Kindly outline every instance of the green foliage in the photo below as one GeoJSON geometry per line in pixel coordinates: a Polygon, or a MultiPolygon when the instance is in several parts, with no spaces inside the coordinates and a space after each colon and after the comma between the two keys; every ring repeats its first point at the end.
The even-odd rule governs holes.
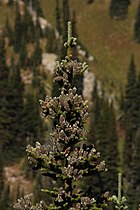
{"type": "Polygon", "coordinates": [[[13,209],[12,204],[13,206],[13,202],[11,198],[10,192],[10,188],[8,184],[6,182],[3,190],[1,194],[0,201],[0,208],[3,210],[12,210],[13,209]]]}
{"type": "Polygon", "coordinates": [[[131,3],[130,0],[111,0],[109,11],[110,17],[116,20],[121,19],[125,19],[127,15],[128,11],[128,7],[130,4],[131,3]]]}
{"type": "Polygon", "coordinates": [[[126,133],[125,142],[124,158],[125,166],[124,165],[126,176],[128,176],[129,177],[131,165],[133,150],[135,135],[137,128],[137,96],[136,77],[136,72],[134,60],[133,56],[132,55],[130,65],[127,78],[127,82],[125,92],[124,111],[124,121],[126,133]]]}
{"type": "Polygon", "coordinates": [[[56,28],[59,33],[60,36],[62,33],[62,25],[61,12],[59,4],[59,0],[56,0],[56,9],[55,13],[56,19],[56,28]]]}
{"type": "Polygon", "coordinates": [[[9,39],[9,46],[13,45],[14,43],[14,33],[12,27],[10,25],[8,17],[7,16],[5,23],[5,34],[9,39]]]}
{"type": "Polygon", "coordinates": [[[2,146],[3,146],[1,142],[0,147],[0,197],[1,199],[3,189],[4,187],[4,174],[3,165],[4,167],[3,162],[3,150],[2,146]]]}
{"type": "Polygon", "coordinates": [[[105,167],[104,161],[100,161],[100,156],[93,145],[86,145],[87,137],[87,132],[84,128],[84,123],[86,122],[88,115],[87,108],[88,110],[87,102],[81,96],[77,94],[76,88],[72,88],[72,79],[75,75],[83,73],[87,68],[87,64],[78,62],[76,60],[72,60],[72,53],[71,48],[76,44],[74,39],[71,35],[71,25],[69,21],[68,26],[68,40],[65,44],[67,51],[67,56],[61,62],[57,62],[55,69],[55,75],[54,80],[59,83],[61,92],[59,96],[54,98],[46,97],[45,101],[41,101],[42,113],[45,117],[50,117],[54,122],[54,127],[51,134],[51,139],[52,145],[42,145],[37,141],[35,148],[34,148],[29,145],[27,149],[29,160],[34,170],[39,170],[46,176],[61,184],[59,187],[55,187],[51,189],[42,189],[43,192],[49,195],[53,198],[53,202],[49,205],[42,201],[34,206],[33,205],[28,197],[20,199],[15,206],[16,209],[25,209],[25,207],[32,210],[32,208],[40,210],[46,209],[50,210],[53,209],[72,210],[77,209],[81,210],[88,209],[94,209],[99,210],[106,206],[106,202],[108,199],[108,193],[103,193],[99,199],[94,198],[91,191],[84,192],[78,189],[78,182],[84,177],[94,175],[94,173],[104,171],[105,167]]]}
{"type": "Polygon", "coordinates": [[[14,49],[16,53],[19,53],[21,49],[21,45],[24,49],[28,43],[34,43],[41,35],[42,37],[42,31],[40,27],[40,22],[39,24],[38,15],[37,18],[36,23],[33,22],[33,20],[29,7],[25,6],[22,15],[18,2],[16,2],[16,9],[15,13],[16,13],[15,17],[14,30],[15,35],[14,36],[14,49]]]}
{"type": "Polygon", "coordinates": [[[25,43],[23,39],[22,42],[20,46],[19,55],[19,64],[21,68],[27,68],[28,64],[27,62],[28,60],[27,48],[25,43]]]}
{"type": "Polygon", "coordinates": [[[14,38],[14,49],[17,54],[20,50],[20,48],[22,41],[22,37],[23,27],[21,23],[22,19],[20,12],[19,6],[17,2],[16,1],[16,6],[15,10],[16,9],[15,13],[15,17],[14,30],[15,33],[14,38]]]}
{"type": "Polygon", "coordinates": [[[57,51],[58,47],[58,41],[57,43],[58,40],[56,38],[55,30],[51,28],[48,28],[47,39],[46,51],[50,53],[56,53],[58,50],[57,51]]]}
{"type": "Polygon", "coordinates": [[[115,204],[115,209],[122,210],[128,209],[128,206],[126,205],[127,199],[123,196],[122,198],[122,175],[120,172],[118,175],[118,197],[114,195],[111,197],[111,199],[115,204]]]}
{"type": "Polygon", "coordinates": [[[26,97],[26,101],[24,109],[23,127],[25,134],[26,144],[29,143],[34,143],[36,139],[40,139],[42,143],[43,139],[43,135],[44,137],[43,130],[43,123],[39,113],[39,108],[38,104],[35,100],[35,99],[34,95],[29,93],[26,97]]]}
{"type": "Polygon", "coordinates": [[[106,163],[106,165],[108,169],[108,173],[103,173],[98,175],[97,183],[101,182],[99,183],[101,184],[95,184],[97,185],[96,190],[102,192],[100,191],[104,191],[108,189],[112,194],[116,193],[117,185],[118,162],[118,147],[117,149],[118,141],[118,135],[116,127],[116,122],[115,113],[113,105],[108,102],[108,97],[107,99],[103,93],[100,97],[100,94],[99,96],[96,80],[93,92],[93,99],[92,97],[93,103],[91,110],[90,122],[89,139],[90,143],[94,143],[96,147],[101,153],[106,163]]]}
{"type": "Polygon", "coordinates": [[[25,7],[24,12],[23,18],[21,23],[23,28],[22,29],[22,36],[21,38],[25,40],[24,43],[25,44],[30,42],[34,42],[35,36],[35,26],[32,19],[32,16],[29,11],[27,7],[25,7]]]}
{"type": "Polygon", "coordinates": [[[137,79],[136,70],[136,69],[134,61],[134,57],[132,56],[129,69],[127,78],[127,82],[124,101],[124,117],[125,133],[125,137],[124,158],[124,168],[126,180],[126,185],[125,190],[126,194],[128,197],[128,204],[129,208],[134,210],[138,208],[139,198],[138,200],[139,194],[139,175],[138,177],[139,169],[139,151],[140,147],[139,142],[139,138],[140,118],[140,110],[139,103],[140,97],[139,99],[140,90],[139,75],[137,79]]]}
{"type": "Polygon", "coordinates": [[[13,137],[11,131],[10,133],[11,124],[10,109],[9,110],[10,105],[9,101],[11,97],[9,96],[11,95],[10,88],[8,80],[9,80],[9,69],[6,64],[6,56],[5,45],[4,36],[1,35],[0,38],[0,123],[0,132],[1,144],[3,145],[10,141],[11,141],[12,137],[13,137]]]}
{"type": "Polygon", "coordinates": [[[23,130],[22,126],[23,120],[22,122],[23,116],[23,111],[24,103],[23,99],[24,91],[24,85],[21,78],[20,70],[19,66],[14,64],[14,61],[12,61],[11,67],[10,71],[11,70],[9,79],[10,81],[10,89],[12,90],[11,93],[10,100],[11,118],[12,122],[11,123],[11,131],[13,132],[14,138],[13,142],[14,140],[17,144],[19,141],[20,145],[22,145],[23,139],[23,130]]]}
{"type": "Polygon", "coordinates": [[[31,68],[34,68],[40,65],[42,61],[42,50],[40,46],[39,40],[36,40],[34,51],[31,57],[31,62],[30,60],[31,68]]]}
{"type": "Polygon", "coordinates": [[[134,30],[134,38],[137,43],[140,43],[140,2],[137,9],[136,21],[135,19],[134,30]]]}
{"type": "Polygon", "coordinates": [[[140,163],[139,165],[140,161],[140,126],[136,134],[135,141],[135,148],[133,153],[133,157],[131,165],[132,170],[131,171],[131,175],[130,180],[128,184],[127,197],[128,195],[128,206],[133,210],[138,209],[139,204],[140,188],[140,179],[139,175],[140,171],[140,163]]]}

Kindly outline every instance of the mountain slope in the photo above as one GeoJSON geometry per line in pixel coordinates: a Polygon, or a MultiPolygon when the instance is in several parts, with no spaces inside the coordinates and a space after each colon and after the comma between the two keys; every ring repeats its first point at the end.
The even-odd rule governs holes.
{"type": "MultiPolygon", "coordinates": [[[[90,65],[97,77],[104,81],[108,85],[118,91],[120,90],[120,86],[124,86],[126,78],[126,73],[128,69],[131,54],[133,53],[136,61],[136,65],[139,69],[140,62],[139,57],[140,49],[140,45],[136,44],[133,39],[133,28],[138,4],[138,0],[132,1],[131,5],[130,5],[127,19],[123,20],[111,20],[108,13],[109,5],[110,2],[107,0],[95,0],[93,4],[87,4],[86,0],[83,1],[79,0],[70,0],[70,7],[71,11],[75,10],[77,18],[77,29],[79,36],[81,42],[86,46],[90,53],[95,58],[93,65],[90,65]]],[[[51,23],[55,25],[55,0],[48,1],[44,0],[40,0],[45,15],[51,23]]]]}

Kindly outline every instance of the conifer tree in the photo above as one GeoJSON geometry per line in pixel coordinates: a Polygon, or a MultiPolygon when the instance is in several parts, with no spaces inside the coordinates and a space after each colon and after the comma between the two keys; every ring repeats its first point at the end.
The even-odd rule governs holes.
{"type": "Polygon", "coordinates": [[[118,20],[118,19],[122,19],[126,18],[128,12],[128,8],[131,2],[130,0],[111,0],[110,4],[109,13],[111,18],[118,20]]]}
{"type": "MultiPolygon", "coordinates": [[[[95,81],[92,98],[93,104],[91,108],[90,122],[89,137],[88,139],[90,143],[94,143],[98,151],[100,151],[106,163],[108,169],[108,173],[101,173],[103,174],[98,173],[96,179],[93,176],[93,182],[97,183],[95,184],[96,188],[95,188],[97,192],[101,192],[103,190],[110,189],[108,190],[112,193],[116,193],[117,185],[118,162],[118,147],[117,149],[118,142],[118,138],[116,126],[116,121],[115,114],[113,106],[113,104],[109,104],[108,100],[104,95],[106,94],[99,95],[97,84],[96,79],[95,81]]],[[[90,179],[89,182],[91,181],[90,179]]]]}
{"type": "Polygon", "coordinates": [[[5,23],[5,34],[9,39],[9,44],[10,46],[14,44],[14,33],[12,27],[10,25],[8,17],[7,16],[5,23]]]}
{"type": "Polygon", "coordinates": [[[16,4],[15,10],[16,8],[15,14],[15,18],[14,29],[15,33],[14,38],[14,49],[16,53],[18,53],[20,49],[22,41],[22,35],[23,29],[22,22],[22,18],[21,16],[19,6],[17,1],[16,4]]]}
{"type": "Polygon", "coordinates": [[[102,105],[101,107],[101,98],[99,96],[97,86],[97,82],[95,79],[94,87],[92,93],[92,104],[90,114],[90,125],[88,137],[89,142],[92,143],[94,140],[94,144],[96,144],[96,134],[98,123],[100,123],[99,121],[101,109],[102,105]]]}
{"type": "Polygon", "coordinates": [[[135,144],[135,149],[133,153],[133,157],[131,167],[131,177],[129,182],[128,185],[127,195],[128,199],[128,204],[129,208],[133,210],[138,209],[139,204],[140,188],[140,175],[139,177],[140,169],[140,126],[139,128],[136,135],[135,144]]]}
{"type": "Polygon", "coordinates": [[[101,108],[99,117],[95,132],[96,144],[97,149],[100,151],[103,157],[106,162],[108,170],[108,174],[104,173],[102,175],[102,185],[103,183],[102,189],[106,190],[106,188],[110,190],[112,194],[113,193],[116,193],[117,185],[117,176],[118,170],[117,172],[118,160],[118,146],[117,148],[118,143],[118,139],[116,127],[116,123],[114,111],[113,106],[110,106],[108,101],[104,98],[99,102],[101,103],[100,108],[101,108]]]}
{"type": "Polygon", "coordinates": [[[139,1],[139,5],[138,5],[136,18],[134,26],[134,38],[137,43],[140,43],[140,3],[139,1]]]}
{"type": "Polygon", "coordinates": [[[10,192],[10,188],[8,184],[6,183],[5,182],[4,188],[2,192],[2,195],[0,201],[0,209],[5,210],[12,210],[13,209],[12,204],[13,206],[13,202],[11,198],[10,192]]]}
{"type": "Polygon", "coordinates": [[[36,98],[39,97],[43,99],[45,97],[46,93],[45,88],[44,81],[41,79],[43,74],[40,73],[37,68],[34,68],[33,71],[32,87],[32,92],[33,94],[36,98]]]}
{"type": "Polygon", "coordinates": [[[34,195],[33,198],[35,203],[39,202],[41,200],[45,200],[45,201],[47,204],[51,202],[52,202],[52,200],[50,196],[48,195],[46,199],[46,195],[39,189],[45,188],[47,184],[47,188],[51,187],[50,186],[52,187],[53,185],[52,180],[51,180],[48,178],[44,176],[41,176],[43,175],[38,173],[35,178],[34,188],[33,191],[34,195]]]}
{"type": "Polygon", "coordinates": [[[2,149],[3,146],[1,141],[0,144],[0,200],[2,196],[2,192],[4,187],[4,177],[3,164],[3,147],[2,149]]]}
{"type": "MultiPolygon", "coordinates": [[[[83,89],[83,77],[84,79],[83,75],[76,75],[73,81],[73,87],[74,85],[77,89],[77,93],[81,95],[82,95],[83,89]]],[[[72,22],[72,26],[73,36],[78,38],[76,23],[76,13],[77,12],[73,11],[72,21],[70,22],[72,22]]],[[[73,59],[79,60],[78,57],[78,51],[76,47],[72,50],[73,59]]]]}
{"type": "Polygon", "coordinates": [[[22,38],[22,41],[20,46],[19,55],[19,64],[20,68],[25,68],[26,69],[28,65],[28,56],[26,43],[24,38],[22,38]]]}
{"type": "Polygon", "coordinates": [[[140,96],[140,75],[138,75],[137,83],[136,88],[137,88],[136,93],[136,105],[138,106],[135,106],[136,112],[136,125],[137,129],[133,140],[133,153],[132,160],[131,164],[130,177],[128,185],[127,195],[128,197],[128,204],[131,209],[133,209],[133,210],[138,208],[140,192],[140,183],[139,179],[140,167],[140,131],[140,108],[139,104],[140,96]]]}
{"type": "Polygon", "coordinates": [[[49,206],[43,201],[33,206],[28,196],[17,201],[19,202],[14,207],[19,210],[26,209],[46,210],[57,209],[63,210],[86,209],[103,209],[108,199],[108,193],[104,193],[97,200],[93,196],[90,189],[86,192],[80,191],[77,185],[80,180],[94,174],[97,171],[104,171],[105,169],[104,161],[100,161],[99,154],[93,145],[86,145],[87,133],[84,128],[84,124],[88,116],[87,108],[87,102],[83,100],[81,96],[77,94],[76,89],[72,87],[72,78],[77,74],[83,73],[87,69],[87,65],[84,63],[80,63],[75,60],[72,60],[71,48],[76,44],[74,39],[71,35],[71,25],[69,21],[68,26],[68,40],[65,45],[67,48],[67,56],[61,62],[57,62],[54,80],[58,82],[62,91],[59,96],[54,98],[46,97],[45,101],[41,101],[42,109],[42,113],[45,117],[50,116],[50,118],[54,120],[54,128],[52,131],[51,136],[52,146],[47,147],[47,145],[42,146],[39,142],[36,143],[36,147],[34,148],[29,145],[27,149],[29,160],[35,170],[40,169],[44,175],[58,182],[59,186],[52,189],[44,189],[41,191],[52,196],[53,201],[49,206]]]}
{"type": "Polygon", "coordinates": [[[24,44],[31,42],[34,42],[35,36],[35,27],[33,22],[32,17],[27,6],[26,8],[25,6],[24,13],[22,20],[22,27],[23,25],[22,32],[22,36],[24,40],[24,44]]]}
{"type": "Polygon", "coordinates": [[[56,39],[55,30],[52,28],[48,29],[49,31],[47,37],[46,51],[50,53],[54,53],[58,51],[57,49],[58,47],[57,48],[58,43],[56,42],[59,40],[56,39]]]}
{"type": "MultiPolygon", "coordinates": [[[[97,149],[97,131],[98,123],[100,123],[100,114],[102,107],[102,99],[99,97],[97,85],[97,81],[95,79],[94,87],[92,93],[92,104],[90,110],[90,120],[89,127],[88,138],[88,142],[92,144],[93,142],[94,144],[97,149]]],[[[97,172],[94,176],[90,177],[89,178],[87,181],[82,183],[82,188],[88,188],[86,187],[90,185],[88,184],[92,182],[94,186],[94,190],[92,190],[95,196],[100,195],[103,189],[103,182],[101,177],[101,173],[99,172],[97,172]]]]}
{"type": "Polygon", "coordinates": [[[41,49],[39,40],[36,40],[34,51],[31,58],[31,67],[34,68],[40,65],[42,61],[42,49],[41,49]]]}
{"type": "Polygon", "coordinates": [[[24,115],[23,122],[23,127],[25,134],[26,144],[24,145],[27,145],[27,143],[34,143],[36,139],[40,139],[41,142],[43,142],[43,135],[44,137],[43,130],[43,123],[41,118],[39,114],[39,108],[37,103],[33,94],[29,93],[26,97],[26,101],[24,109],[24,112],[23,117],[24,115]]]}
{"type": "MultiPolygon", "coordinates": [[[[107,134],[107,150],[105,155],[104,158],[106,162],[106,165],[108,169],[108,175],[105,173],[103,173],[103,181],[105,190],[108,189],[112,194],[116,194],[117,187],[117,183],[118,165],[118,137],[116,125],[115,111],[114,110],[113,104],[110,104],[108,108],[108,113],[105,113],[107,119],[108,115],[109,116],[107,128],[106,130],[107,134]]],[[[100,143],[101,144],[102,144],[102,141],[100,139],[100,143]]],[[[102,145],[99,146],[101,147],[102,145]]]]}
{"type": "Polygon", "coordinates": [[[134,143],[135,136],[137,128],[137,97],[136,78],[136,72],[134,60],[134,58],[132,55],[130,65],[127,77],[127,82],[125,90],[124,113],[124,114],[125,134],[125,140],[124,149],[125,147],[124,154],[124,163],[125,163],[124,167],[125,171],[125,175],[127,176],[129,182],[130,169],[131,167],[132,158],[134,143]]]}
{"type": "Polygon", "coordinates": [[[2,145],[4,145],[8,142],[11,141],[12,137],[11,131],[10,129],[11,123],[11,119],[9,116],[9,111],[10,113],[9,106],[10,93],[9,82],[9,69],[7,66],[6,61],[6,57],[5,42],[3,34],[0,34],[0,141],[2,145]]]}
{"type": "Polygon", "coordinates": [[[11,68],[10,84],[11,92],[11,101],[10,99],[12,118],[12,129],[11,129],[14,133],[14,140],[12,141],[16,141],[16,144],[22,145],[24,132],[23,129],[23,117],[24,99],[24,85],[21,78],[21,75],[19,66],[14,64],[14,61],[12,61],[11,68]],[[16,110],[15,108],[16,106],[16,110]]]}
{"type": "Polygon", "coordinates": [[[56,28],[60,36],[61,34],[62,36],[62,23],[61,14],[60,7],[59,2],[60,4],[59,0],[56,0],[56,13],[55,11],[56,17],[56,28]]]}
{"type": "MultiPolygon", "coordinates": [[[[69,0],[63,0],[62,7],[62,12],[61,10],[62,16],[62,28],[61,32],[62,40],[60,38],[60,46],[61,47],[57,46],[58,50],[57,49],[58,53],[58,55],[59,59],[58,57],[59,60],[64,59],[64,58],[66,54],[66,48],[64,48],[63,42],[64,44],[67,39],[67,23],[70,19],[69,3],[69,0]]],[[[52,96],[59,96],[60,92],[59,87],[60,86],[56,83],[53,84],[52,96]]],[[[57,7],[56,6],[56,11],[58,11],[58,5],[56,5],[57,7]]],[[[52,45],[52,42],[50,42],[49,45],[52,45]]],[[[57,13],[59,12],[55,13],[58,15],[57,13]]],[[[54,42],[53,45],[54,47],[54,42]]],[[[48,46],[47,47],[48,49],[48,46]]]]}

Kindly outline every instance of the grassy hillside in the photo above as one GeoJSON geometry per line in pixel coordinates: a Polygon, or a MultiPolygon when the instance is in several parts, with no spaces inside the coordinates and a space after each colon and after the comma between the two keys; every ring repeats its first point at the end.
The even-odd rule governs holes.
{"type": "MultiPolygon", "coordinates": [[[[71,11],[75,10],[77,17],[77,29],[80,39],[88,49],[91,55],[93,55],[95,59],[94,63],[91,67],[97,76],[101,79],[107,84],[114,87],[117,92],[120,90],[120,86],[124,86],[126,78],[126,73],[128,69],[131,54],[134,53],[137,68],[139,71],[140,61],[139,57],[140,51],[140,45],[136,44],[133,40],[133,28],[138,4],[138,0],[133,0],[130,7],[127,19],[120,21],[111,20],[108,14],[109,5],[110,1],[106,0],[95,0],[93,4],[88,5],[86,0],[70,0],[70,5],[71,11]]],[[[40,0],[44,10],[44,13],[51,23],[55,25],[55,0],[40,0]]]]}

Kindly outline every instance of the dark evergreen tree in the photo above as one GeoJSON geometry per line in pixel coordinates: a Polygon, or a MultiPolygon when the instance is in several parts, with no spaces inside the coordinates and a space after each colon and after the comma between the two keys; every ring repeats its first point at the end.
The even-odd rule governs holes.
{"type": "Polygon", "coordinates": [[[95,180],[93,176],[93,182],[97,183],[95,184],[96,188],[95,189],[97,194],[103,190],[109,189],[112,193],[116,193],[117,186],[117,182],[118,160],[118,140],[115,115],[114,109],[112,104],[109,104],[108,99],[104,96],[104,92],[103,94],[99,96],[97,85],[97,84],[96,80],[95,83],[93,91],[92,100],[93,104],[91,108],[90,123],[89,137],[88,139],[91,143],[95,142],[94,143],[97,148],[101,153],[106,163],[108,170],[108,174],[104,173],[100,174],[99,172],[95,180]]]}
{"type": "Polygon", "coordinates": [[[133,158],[131,166],[131,176],[130,180],[128,184],[128,192],[127,190],[128,204],[129,208],[133,210],[138,209],[139,205],[140,188],[140,175],[139,177],[140,169],[140,126],[139,128],[136,135],[135,144],[135,149],[133,153],[133,158]]]}
{"type": "Polygon", "coordinates": [[[21,68],[25,68],[26,69],[27,68],[29,64],[28,60],[30,60],[28,58],[27,47],[25,43],[26,43],[23,38],[20,46],[19,55],[19,65],[21,68]]]}
{"type": "Polygon", "coordinates": [[[11,91],[12,89],[10,104],[11,104],[12,122],[12,131],[14,132],[14,136],[15,136],[13,141],[14,145],[16,141],[17,146],[18,144],[21,146],[23,141],[23,137],[24,133],[23,128],[23,120],[22,122],[23,117],[24,99],[24,85],[22,81],[21,76],[20,69],[18,65],[16,65],[12,62],[11,68],[10,85],[11,91]],[[15,108],[16,106],[16,110],[15,108]]]}
{"type": "Polygon", "coordinates": [[[9,104],[10,95],[11,91],[9,87],[9,69],[6,64],[6,57],[5,44],[4,37],[1,33],[0,36],[0,144],[4,145],[11,140],[13,136],[12,136],[10,128],[11,124],[10,112],[9,108],[10,102],[9,104]]]}
{"type": "Polygon", "coordinates": [[[92,96],[92,105],[90,111],[90,123],[89,130],[88,139],[90,143],[94,142],[95,145],[96,143],[96,132],[99,121],[101,110],[101,98],[99,96],[97,86],[97,82],[95,79],[94,89],[93,87],[92,96]]]}
{"type": "MultiPolygon", "coordinates": [[[[92,144],[93,142],[96,147],[97,147],[97,143],[96,139],[98,123],[100,123],[100,114],[101,110],[102,100],[99,96],[98,91],[97,85],[97,81],[95,79],[94,87],[92,93],[92,104],[90,110],[90,118],[89,129],[88,138],[88,142],[92,144]]],[[[103,181],[99,172],[96,172],[94,176],[90,177],[89,178],[85,183],[85,180],[82,184],[82,188],[87,188],[90,184],[92,182],[94,186],[94,189],[92,189],[93,194],[97,196],[98,195],[100,195],[103,189],[103,181]]]]}
{"type": "Polygon", "coordinates": [[[40,18],[37,18],[35,26],[35,41],[36,43],[38,39],[45,37],[46,38],[49,33],[49,32],[48,28],[50,27],[47,27],[43,30],[42,31],[41,25],[39,19],[40,18]]]}
{"type": "Polygon", "coordinates": [[[134,38],[137,43],[140,43],[140,3],[139,1],[139,5],[138,5],[136,18],[134,26],[134,38]]]}
{"type": "Polygon", "coordinates": [[[16,7],[15,16],[14,31],[15,31],[14,40],[14,49],[17,54],[20,50],[21,45],[23,36],[22,37],[23,32],[22,19],[20,12],[19,6],[17,1],[16,3],[16,5],[15,9],[16,7]]]}
{"type": "Polygon", "coordinates": [[[43,124],[42,120],[40,116],[39,108],[38,104],[35,100],[35,98],[33,94],[28,94],[26,97],[26,101],[24,111],[24,115],[23,122],[25,134],[26,144],[31,142],[34,143],[36,139],[40,139],[42,143],[43,141],[44,136],[43,131],[43,124]]]}
{"type": "Polygon", "coordinates": [[[116,121],[113,106],[110,106],[108,100],[103,98],[101,102],[100,100],[100,107],[101,107],[98,124],[96,126],[95,134],[96,142],[96,146],[97,148],[101,153],[107,165],[108,171],[108,175],[104,173],[102,175],[102,185],[103,183],[102,189],[107,190],[105,189],[109,189],[111,192],[112,193],[116,193],[117,185],[118,162],[118,139],[116,127],[116,121]]]}
{"type": "Polygon", "coordinates": [[[106,113],[106,119],[108,115],[109,116],[108,123],[108,127],[106,131],[107,133],[107,146],[106,157],[104,157],[105,161],[106,161],[106,165],[108,169],[108,175],[104,173],[103,175],[103,179],[104,185],[105,190],[109,189],[110,192],[114,194],[116,194],[117,190],[117,183],[118,165],[118,160],[119,162],[118,155],[118,136],[116,122],[115,113],[114,108],[112,103],[111,105],[109,105],[108,113],[106,113]]]}
{"type": "Polygon", "coordinates": [[[128,12],[128,8],[131,2],[130,0],[111,0],[109,11],[110,17],[116,20],[118,20],[126,18],[128,12]]]}
{"type": "Polygon", "coordinates": [[[3,190],[2,193],[2,195],[0,201],[0,208],[3,210],[12,210],[13,208],[13,202],[10,195],[10,188],[8,184],[6,182],[3,190]]]}
{"type": "MultiPolygon", "coordinates": [[[[60,38],[60,48],[58,45],[57,48],[59,50],[57,50],[59,58],[58,58],[59,60],[64,59],[64,58],[66,54],[66,48],[64,48],[64,45],[63,45],[67,39],[67,23],[70,19],[69,3],[69,0],[63,0],[62,5],[62,9],[61,14],[62,12],[62,29],[61,33],[62,37],[62,41],[60,38]]],[[[59,89],[59,85],[56,83],[53,84],[52,96],[59,96],[60,92],[59,89]]],[[[50,45],[53,43],[51,42],[48,44],[50,45]]],[[[58,8],[55,9],[58,10],[58,8]]],[[[52,46],[48,47],[51,48],[51,47],[52,46]]],[[[54,41],[53,44],[54,46],[54,41]]],[[[56,44],[55,45],[56,47],[56,44]]]]}
{"type": "Polygon", "coordinates": [[[35,26],[32,19],[32,15],[31,15],[29,10],[27,6],[26,8],[25,6],[24,13],[22,20],[22,28],[23,26],[22,31],[22,36],[24,40],[24,44],[31,42],[34,42],[35,38],[35,26]]]}
{"type": "Polygon", "coordinates": [[[47,38],[46,51],[50,53],[54,53],[58,51],[57,49],[58,45],[57,47],[58,43],[56,37],[55,30],[52,28],[50,28],[48,29],[47,38]]]}
{"type": "MultiPolygon", "coordinates": [[[[0,144],[0,200],[1,200],[2,194],[4,187],[4,174],[3,165],[4,167],[3,162],[3,146],[1,141],[0,144]]],[[[1,201],[0,202],[1,204],[1,201]]]]}
{"type": "Polygon", "coordinates": [[[30,61],[31,65],[31,68],[34,68],[38,66],[42,63],[42,49],[41,49],[39,40],[37,40],[35,44],[34,52],[33,53],[30,60],[32,61],[30,61]]]}
{"type": "Polygon", "coordinates": [[[62,36],[62,20],[60,7],[59,2],[60,4],[59,0],[56,0],[56,13],[55,11],[56,19],[56,28],[60,36],[61,34],[62,36]]]}
{"type": "Polygon", "coordinates": [[[12,27],[10,25],[8,17],[7,16],[5,23],[5,34],[9,39],[9,43],[10,47],[12,45],[14,45],[14,33],[12,27]]]}
{"type": "Polygon", "coordinates": [[[137,127],[139,130],[140,124],[140,108],[139,104],[140,98],[140,72],[139,72],[137,80],[137,84],[136,88],[137,86],[137,91],[135,92],[137,92],[136,96],[137,94],[137,100],[136,98],[137,102],[137,127]]]}
{"type": "Polygon", "coordinates": [[[140,164],[140,108],[139,104],[140,98],[140,75],[138,75],[138,78],[136,88],[137,88],[136,93],[136,105],[138,106],[135,106],[136,112],[136,125],[137,129],[135,135],[135,136],[133,139],[133,152],[131,166],[129,183],[128,184],[127,197],[128,195],[128,202],[129,208],[135,210],[133,209],[138,209],[139,200],[140,192],[140,182],[139,178],[140,164]]]}
{"type": "Polygon", "coordinates": [[[45,85],[43,80],[42,79],[42,75],[38,70],[37,68],[34,68],[33,71],[32,87],[32,92],[36,98],[37,97],[44,98],[46,96],[45,85]]]}
{"type": "Polygon", "coordinates": [[[45,192],[43,192],[40,190],[46,188],[46,182],[47,184],[47,188],[49,184],[50,185],[52,186],[53,185],[51,179],[50,181],[48,177],[47,180],[45,176],[43,178],[42,174],[40,174],[38,173],[35,178],[34,189],[33,188],[34,198],[34,202],[36,203],[40,201],[40,200],[44,200],[48,203],[50,203],[52,200],[50,196],[48,196],[47,200],[46,197],[44,193],[45,192]],[[46,179],[43,179],[44,178],[46,179]]]}
{"type": "Polygon", "coordinates": [[[67,55],[64,61],[58,62],[55,71],[55,76],[54,80],[59,82],[61,89],[61,94],[57,97],[52,98],[46,97],[45,101],[41,101],[43,117],[50,116],[54,121],[54,128],[51,134],[52,146],[47,147],[47,145],[42,146],[39,142],[36,143],[36,147],[34,148],[29,145],[27,151],[29,155],[29,159],[34,169],[41,169],[44,175],[61,184],[53,189],[46,189],[42,190],[53,198],[52,204],[48,205],[43,201],[33,206],[29,198],[27,197],[20,199],[14,208],[21,210],[27,208],[29,209],[34,208],[38,210],[53,209],[67,210],[82,209],[103,209],[103,208],[108,200],[108,193],[102,193],[102,195],[96,199],[89,188],[86,192],[78,190],[78,184],[82,177],[87,177],[94,174],[97,171],[104,171],[105,168],[104,161],[100,161],[99,154],[96,150],[93,145],[86,145],[87,133],[84,128],[84,124],[88,116],[87,109],[87,103],[83,100],[81,96],[76,93],[76,88],[72,88],[72,77],[77,74],[83,73],[87,69],[87,65],[80,63],[75,60],[72,60],[71,47],[75,46],[75,39],[71,35],[71,26],[69,22],[68,33],[68,40],[65,46],[67,46],[67,55]]]}
{"type": "Polygon", "coordinates": [[[130,172],[132,160],[133,148],[135,143],[134,142],[136,132],[137,128],[137,97],[136,78],[136,72],[134,60],[134,58],[132,55],[130,65],[127,77],[127,82],[125,90],[125,97],[124,106],[125,104],[124,116],[125,132],[126,132],[125,136],[125,140],[124,149],[125,147],[124,154],[124,170],[128,180],[129,181],[130,176],[130,172]]]}

